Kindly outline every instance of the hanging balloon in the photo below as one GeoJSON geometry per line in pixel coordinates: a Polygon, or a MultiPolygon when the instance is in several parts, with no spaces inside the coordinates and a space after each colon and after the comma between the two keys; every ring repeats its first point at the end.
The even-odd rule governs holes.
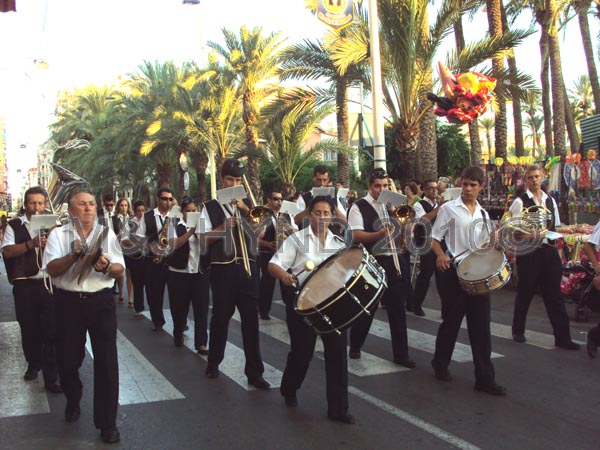
{"type": "Polygon", "coordinates": [[[546,168],[544,169],[548,169],[551,167],[555,164],[559,162],[561,158],[559,154],[559,156],[550,157],[548,158],[544,167],[546,168]]]}
{"type": "Polygon", "coordinates": [[[569,154],[565,156],[567,157],[566,158],[565,160],[567,164],[570,164],[574,162],[573,154],[569,154]]]}
{"type": "Polygon", "coordinates": [[[577,153],[573,154],[573,162],[575,163],[579,163],[581,160],[581,155],[580,153],[577,153]]]}
{"type": "Polygon", "coordinates": [[[596,151],[594,150],[588,150],[587,155],[587,159],[590,160],[595,160],[596,158],[596,151]]]}
{"type": "Polygon", "coordinates": [[[526,161],[527,165],[532,165],[534,162],[535,161],[533,156],[529,155],[530,156],[526,156],[526,161]]]}
{"type": "Polygon", "coordinates": [[[519,159],[519,164],[523,166],[527,165],[527,157],[525,156],[520,156],[519,159]]]}
{"type": "Polygon", "coordinates": [[[496,157],[494,161],[494,164],[498,167],[502,166],[504,162],[504,159],[501,157],[496,157]]]}
{"type": "Polygon", "coordinates": [[[509,163],[515,165],[516,163],[517,165],[519,161],[517,157],[513,155],[507,157],[509,163]]]}

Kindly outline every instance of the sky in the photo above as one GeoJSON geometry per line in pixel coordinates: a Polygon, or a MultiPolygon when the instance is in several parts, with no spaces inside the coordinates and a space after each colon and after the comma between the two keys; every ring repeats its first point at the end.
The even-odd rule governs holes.
{"type": "MultiPolygon", "coordinates": [[[[144,60],[153,61],[174,60],[177,64],[187,60],[201,61],[206,52],[205,42],[209,40],[222,42],[222,29],[226,28],[237,33],[242,25],[249,27],[261,26],[265,34],[281,30],[288,43],[320,37],[329,29],[304,9],[304,0],[203,0],[197,5],[185,5],[178,0],[17,0],[17,12],[0,14],[0,115],[6,120],[7,158],[11,191],[18,183],[16,170],[36,166],[36,148],[47,139],[47,124],[52,122],[57,90],[113,83],[118,77],[133,73],[144,60]],[[47,61],[47,70],[37,69],[34,61],[47,61]]],[[[571,86],[574,79],[584,72],[585,64],[579,38],[579,29],[575,20],[563,35],[563,68],[567,89],[571,86]]],[[[525,72],[537,78],[539,71],[538,32],[517,50],[517,60],[525,72]]],[[[480,36],[487,31],[487,22],[484,16],[466,29],[467,36],[480,36]]],[[[530,19],[524,18],[519,25],[527,28],[530,19]]],[[[597,37],[598,29],[596,24],[592,35],[597,37]]]]}

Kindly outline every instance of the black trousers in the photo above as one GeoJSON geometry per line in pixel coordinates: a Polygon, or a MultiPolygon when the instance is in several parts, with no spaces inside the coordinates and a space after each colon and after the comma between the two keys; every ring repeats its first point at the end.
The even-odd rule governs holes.
{"type": "Polygon", "coordinates": [[[54,297],[47,292],[42,279],[36,280],[18,280],[14,282],[13,289],[16,317],[20,327],[23,352],[28,365],[28,369],[41,370],[46,384],[55,384],[58,380],[58,371],[56,361],[56,347],[55,336],[56,330],[54,297]]]}
{"type": "Polygon", "coordinates": [[[224,358],[224,353],[227,340],[229,322],[237,307],[240,315],[243,346],[246,361],[245,366],[245,373],[249,379],[260,377],[264,371],[264,367],[260,352],[257,307],[259,284],[258,264],[251,261],[252,277],[248,279],[242,264],[235,263],[225,264],[211,264],[210,284],[213,296],[213,307],[210,325],[210,333],[208,363],[212,365],[219,365],[224,358]]]}
{"type": "Polygon", "coordinates": [[[195,273],[184,273],[169,271],[167,284],[169,293],[170,308],[174,326],[174,336],[181,336],[185,330],[190,304],[192,305],[194,316],[194,337],[195,349],[198,350],[202,346],[207,346],[208,340],[207,326],[208,322],[209,293],[210,281],[209,274],[195,273]]]}
{"type": "MultiPolygon", "coordinates": [[[[280,392],[285,396],[295,395],[305,378],[316,344],[316,333],[291,306],[294,300],[286,299],[285,288],[282,292],[286,306],[287,327],[290,335],[290,350],[281,383],[280,392]]],[[[346,347],[347,343],[347,334],[345,330],[339,335],[335,333],[322,334],[321,337],[324,347],[325,370],[326,376],[326,390],[328,409],[328,414],[338,416],[348,411],[348,377],[346,347]]]]}
{"type": "Polygon", "coordinates": [[[268,265],[273,255],[272,253],[259,253],[259,261],[261,274],[259,292],[258,309],[260,313],[268,314],[271,310],[272,300],[276,280],[271,275],[268,270],[268,265]]]}
{"type": "Polygon", "coordinates": [[[534,295],[538,287],[541,289],[543,301],[557,342],[567,342],[571,340],[569,324],[569,320],[561,293],[560,286],[562,275],[562,262],[555,247],[544,245],[527,255],[520,256],[516,258],[518,278],[517,295],[515,301],[512,329],[513,334],[523,334],[525,330],[527,313],[534,295]]]}
{"type": "Polygon", "coordinates": [[[136,259],[125,256],[126,267],[130,272],[133,289],[134,307],[136,312],[140,312],[144,311],[144,290],[146,266],[147,263],[151,263],[145,258],[136,259]]]}
{"type": "Polygon", "coordinates": [[[592,328],[588,331],[588,335],[589,335],[594,343],[598,346],[600,346],[600,322],[598,325],[592,328]]]}
{"type": "Polygon", "coordinates": [[[419,265],[419,272],[416,279],[414,294],[414,306],[417,308],[421,308],[429,288],[431,278],[435,271],[436,257],[434,251],[430,251],[420,256],[419,265]]]}
{"type": "Polygon", "coordinates": [[[460,287],[455,267],[452,267],[444,272],[436,271],[436,282],[442,308],[442,321],[438,330],[436,345],[433,362],[434,366],[440,368],[448,368],[463,318],[466,314],[468,332],[475,369],[475,379],[477,384],[489,384],[495,381],[495,373],[491,358],[490,302],[490,295],[470,295],[460,287]]]}
{"type": "MultiPolygon", "coordinates": [[[[401,271],[401,286],[398,293],[403,299],[405,305],[414,306],[414,291],[411,280],[412,266],[411,268],[410,258],[411,254],[407,251],[398,255],[401,271]]],[[[392,266],[395,274],[395,269],[392,262],[392,266]]]]}
{"type": "MultiPolygon", "coordinates": [[[[408,355],[407,330],[405,303],[406,295],[402,295],[401,291],[406,288],[402,278],[398,276],[391,256],[381,256],[376,258],[378,262],[385,270],[388,287],[382,297],[381,301],[386,307],[389,322],[393,354],[394,359],[406,359],[408,355]]],[[[375,309],[371,315],[363,314],[352,326],[350,330],[350,347],[353,349],[360,349],[365,341],[371,326],[375,313],[375,309]]]]}
{"type": "Polygon", "coordinates": [[[75,293],[56,289],[57,345],[58,362],[61,384],[68,402],[80,402],[83,386],[79,376],[79,371],[85,356],[86,331],[89,333],[94,357],[93,363],[94,371],[94,423],[97,428],[115,427],[118,404],[119,384],[117,349],[116,341],[117,333],[116,304],[111,291],[104,291],[89,298],[82,299],[75,293]]]}
{"type": "Polygon", "coordinates": [[[165,263],[157,264],[153,263],[150,258],[147,258],[145,262],[145,271],[144,284],[152,321],[155,326],[163,326],[165,322],[163,311],[164,293],[168,275],[168,270],[165,263]]]}

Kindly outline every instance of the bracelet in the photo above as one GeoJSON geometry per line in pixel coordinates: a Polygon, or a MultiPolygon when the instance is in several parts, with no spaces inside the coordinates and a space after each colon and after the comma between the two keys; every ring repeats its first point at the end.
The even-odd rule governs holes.
{"type": "Polygon", "coordinates": [[[108,275],[109,272],[111,267],[112,267],[112,263],[110,261],[107,266],[102,272],[103,274],[108,275]]]}

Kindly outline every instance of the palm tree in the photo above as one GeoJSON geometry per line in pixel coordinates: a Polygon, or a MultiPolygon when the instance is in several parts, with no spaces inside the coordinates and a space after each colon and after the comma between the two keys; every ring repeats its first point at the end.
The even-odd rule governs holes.
{"type": "Polygon", "coordinates": [[[489,116],[485,116],[480,119],[479,123],[483,129],[484,129],[487,143],[489,159],[491,161],[496,155],[492,153],[492,130],[495,126],[495,122],[494,118],[489,116]]]}
{"type": "Polygon", "coordinates": [[[568,95],[570,106],[574,114],[575,119],[578,123],[582,119],[587,117],[593,115],[594,111],[593,106],[593,92],[589,77],[586,75],[581,75],[574,83],[573,89],[569,90],[568,95]]]}
{"type": "Polygon", "coordinates": [[[540,105],[541,93],[534,91],[530,91],[525,94],[522,107],[527,116],[525,123],[529,128],[531,132],[532,144],[532,155],[535,160],[536,153],[536,149],[540,149],[540,155],[541,153],[541,133],[539,132],[541,128],[541,124],[537,125],[540,121],[543,123],[543,117],[537,115],[540,109],[541,103],[540,105]]]}
{"type": "Polygon", "coordinates": [[[238,36],[226,29],[222,29],[225,39],[225,47],[211,40],[206,44],[216,51],[226,61],[226,68],[235,74],[240,91],[243,112],[242,116],[245,127],[246,150],[248,155],[248,168],[250,187],[257,198],[263,197],[260,183],[258,159],[254,156],[258,148],[257,122],[260,115],[260,105],[274,90],[274,78],[279,67],[282,42],[281,33],[272,33],[263,37],[261,27],[250,29],[242,25],[238,36]]]}

